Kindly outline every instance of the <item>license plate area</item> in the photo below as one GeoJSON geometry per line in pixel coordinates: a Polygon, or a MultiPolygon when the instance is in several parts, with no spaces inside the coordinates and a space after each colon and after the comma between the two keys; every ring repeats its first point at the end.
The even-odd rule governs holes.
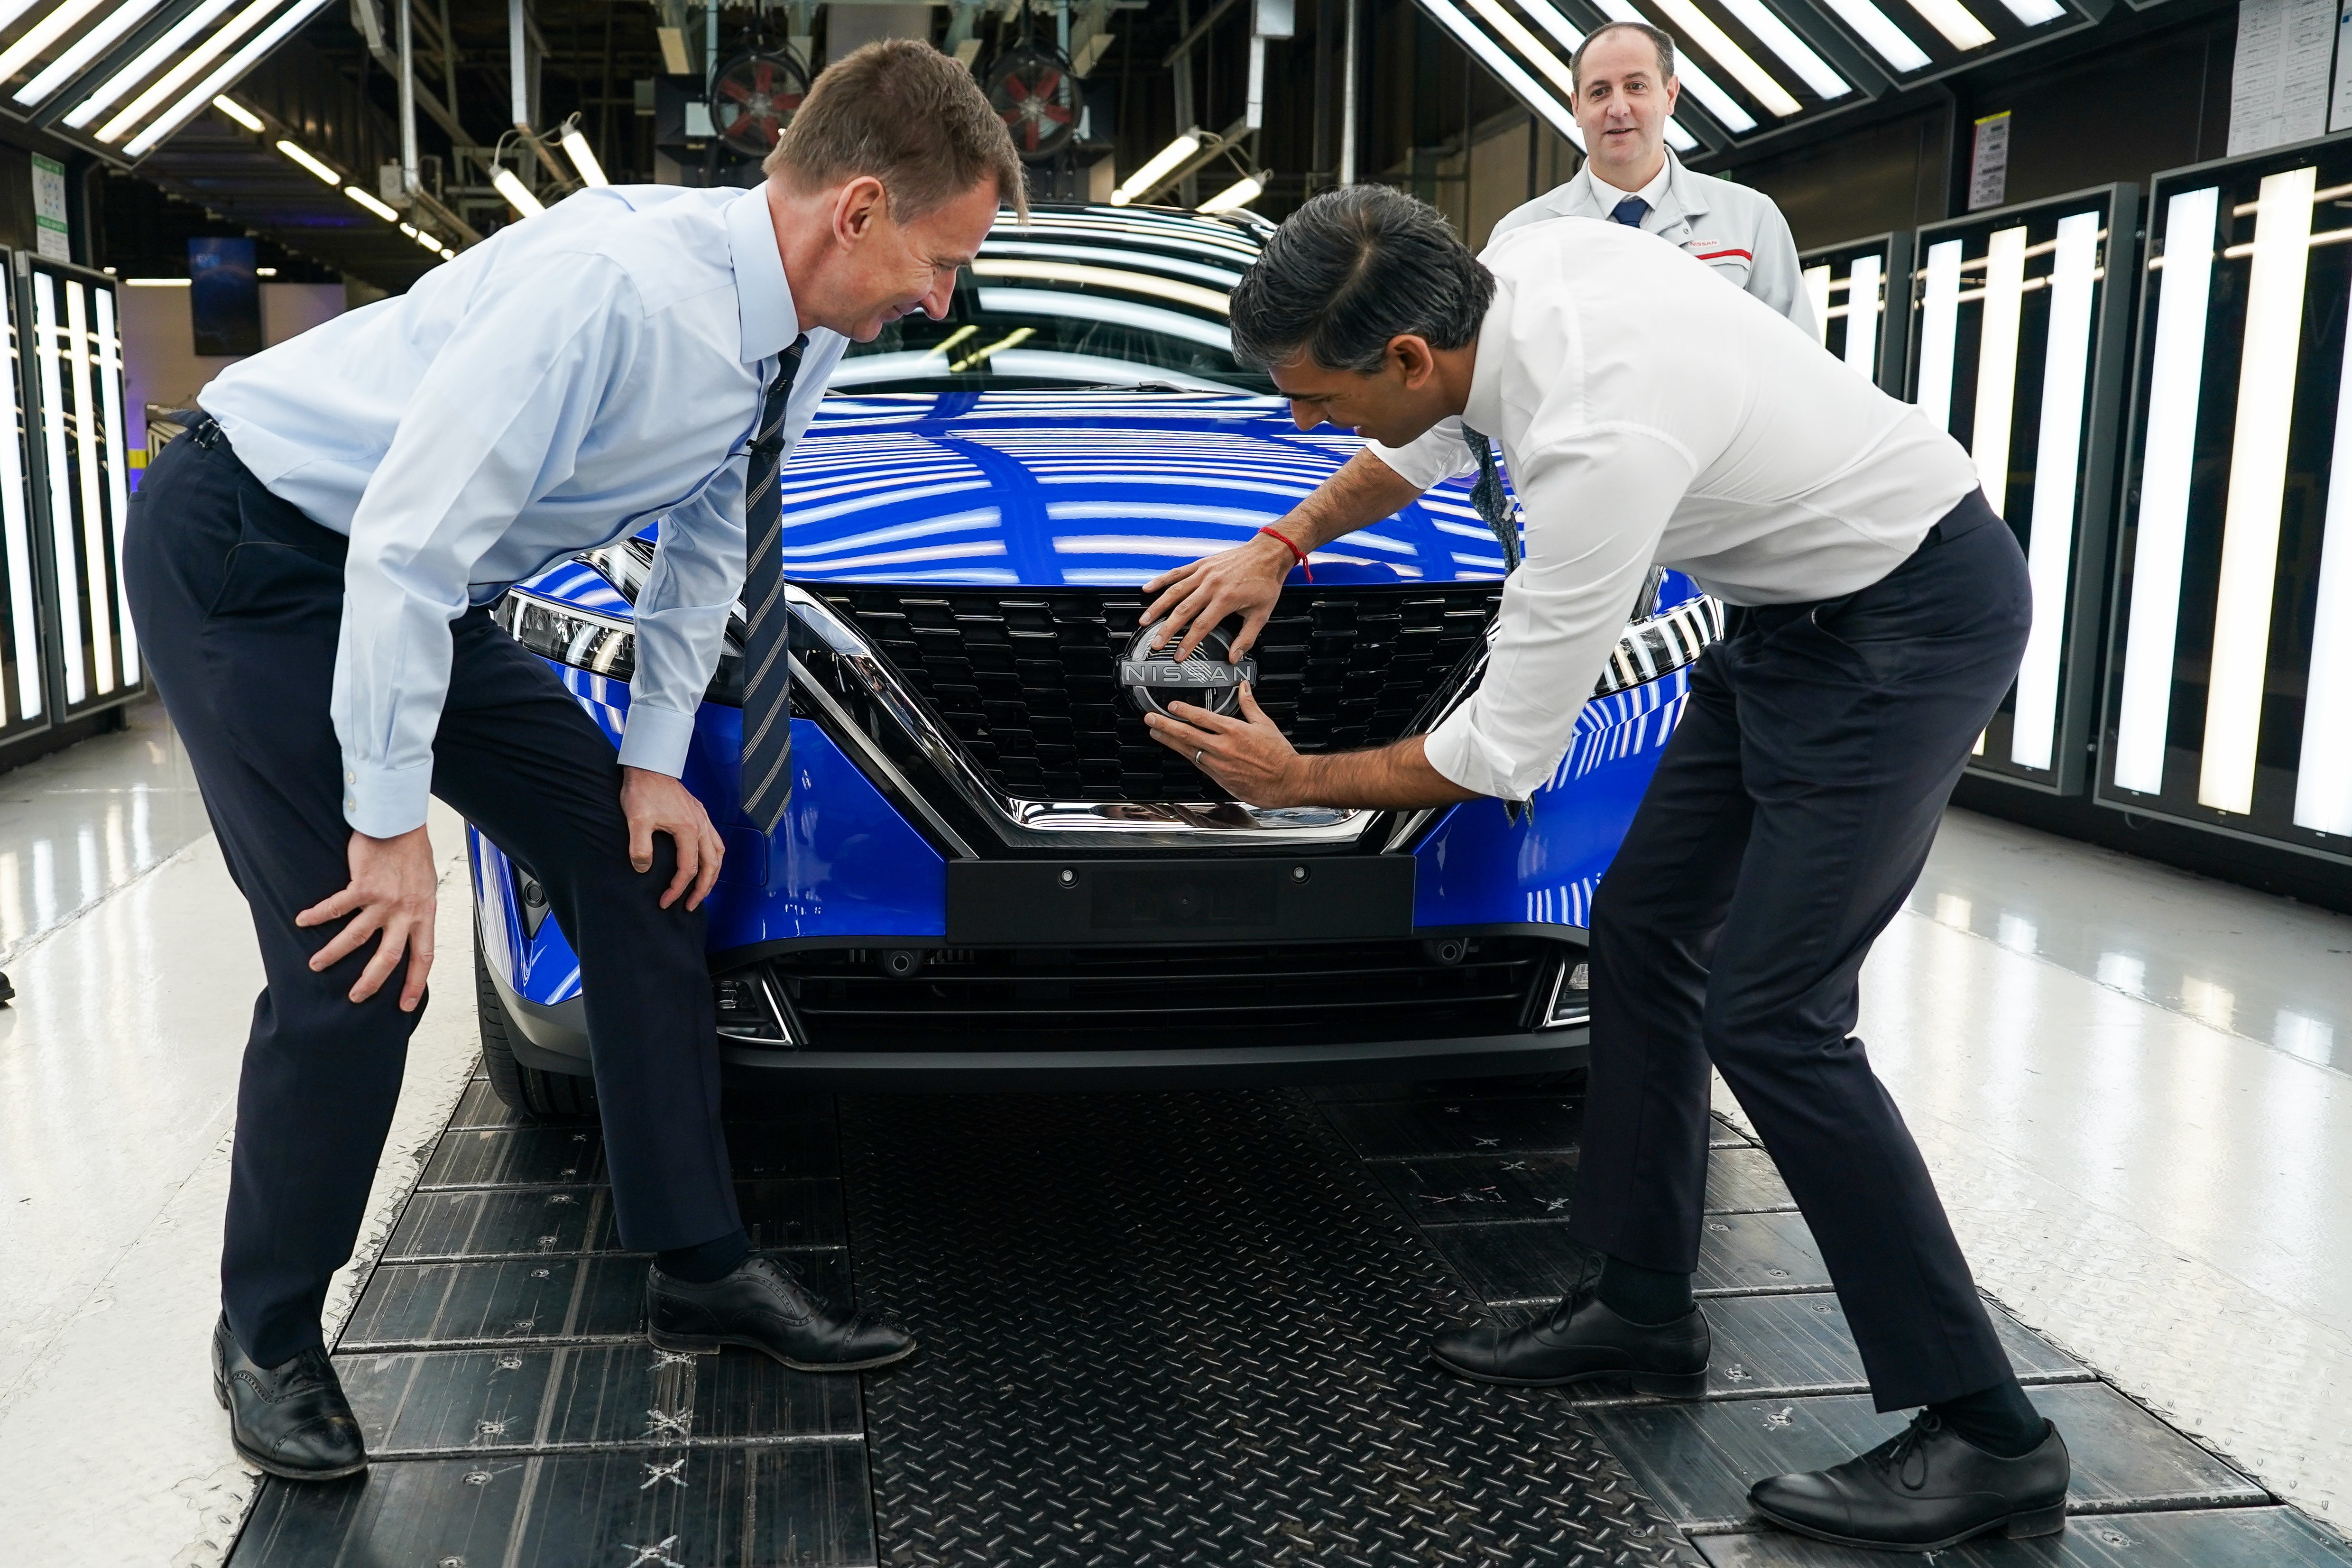
{"type": "Polygon", "coordinates": [[[1411,857],[953,862],[947,867],[947,942],[955,946],[1131,944],[1360,940],[1412,935],[1415,863],[1411,857]]]}

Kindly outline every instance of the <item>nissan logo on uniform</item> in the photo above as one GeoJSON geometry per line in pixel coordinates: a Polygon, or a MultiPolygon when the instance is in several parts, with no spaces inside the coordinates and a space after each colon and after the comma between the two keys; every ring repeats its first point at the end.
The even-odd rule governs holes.
{"type": "Polygon", "coordinates": [[[1118,679],[1140,710],[1168,714],[1170,702],[1185,701],[1219,714],[1234,715],[1240,711],[1239,688],[1256,678],[1257,668],[1255,659],[1229,660],[1234,622],[1229,621],[1206,636],[1192,657],[1180,662],[1173,658],[1174,645],[1154,648],[1153,642],[1165,621],[1144,626],[1129,644],[1118,667],[1118,679]]]}

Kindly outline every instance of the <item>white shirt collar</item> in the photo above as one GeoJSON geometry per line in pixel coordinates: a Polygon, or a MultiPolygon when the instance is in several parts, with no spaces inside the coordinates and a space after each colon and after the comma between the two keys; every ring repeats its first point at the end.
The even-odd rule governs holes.
{"type": "Polygon", "coordinates": [[[1638,191],[1625,191],[1612,184],[1599,175],[1589,162],[1585,166],[1595,197],[1605,210],[1612,209],[1628,195],[1637,196],[1645,202],[1650,212],[1658,210],[1671,180],[1674,165],[1674,156],[1671,150],[1666,150],[1656,175],[1638,191]]]}

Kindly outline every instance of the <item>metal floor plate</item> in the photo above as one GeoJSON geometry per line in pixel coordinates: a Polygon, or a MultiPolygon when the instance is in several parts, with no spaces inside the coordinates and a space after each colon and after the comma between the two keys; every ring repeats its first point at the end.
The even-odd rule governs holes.
{"type": "MultiPolygon", "coordinates": [[[[336,1358],[378,1461],[366,1478],[320,1488],[267,1483],[233,1558],[236,1567],[741,1568],[1052,1564],[1684,1564],[1687,1568],[1883,1568],[1890,1562],[1759,1529],[1743,1500],[1757,1475],[1836,1461],[1900,1425],[1871,1410],[1850,1333],[1805,1226],[1765,1152],[1724,1122],[1714,1130],[1699,1286],[1717,1341],[1706,1400],[1672,1405],[1602,1383],[1570,1391],[1501,1391],[1439,1376],[1426,1362],[1427,1334],[1449,1321],[1539,1311],[1583,1264],[1567,1231],[1583,1109],[1558,1080],[1201,1094],[828,1099],[763,1108],[727,1128],[746,1222],[825,1293],[895,1307],[924,1342],[914,1361],[860,1378],[797,1374],[751,1354],[665,1355],[643,1338],[644,1256],[620,1252],[595,1130],[521,1124],[478,1081],[466,1093],[343,1330],[336,1358]]],[[[2352,1568],[2344,1544],[1996,1309],[1996,1328],[2036,1403],[2061,1423],[2076,1460],[2074,1513],[2062,1538],[1976,1543],[1937,1560],[1973,1568],[2352,1568]]]]}

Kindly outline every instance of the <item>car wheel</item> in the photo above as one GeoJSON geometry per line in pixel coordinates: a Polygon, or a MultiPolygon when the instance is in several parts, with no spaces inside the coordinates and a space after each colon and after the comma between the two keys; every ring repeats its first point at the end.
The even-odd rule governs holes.
{"type": "Polygon", "coordinates": [[[478,1019],[485,1070],[499,1100],[532,1121],[570,1121],[596,1118],[597,1109],[593,1079],[531,1068],[517,1061],[511,1047],[510,1026],[501,998],[491,977],[478,931],[475,956],[478,1019]]]}

